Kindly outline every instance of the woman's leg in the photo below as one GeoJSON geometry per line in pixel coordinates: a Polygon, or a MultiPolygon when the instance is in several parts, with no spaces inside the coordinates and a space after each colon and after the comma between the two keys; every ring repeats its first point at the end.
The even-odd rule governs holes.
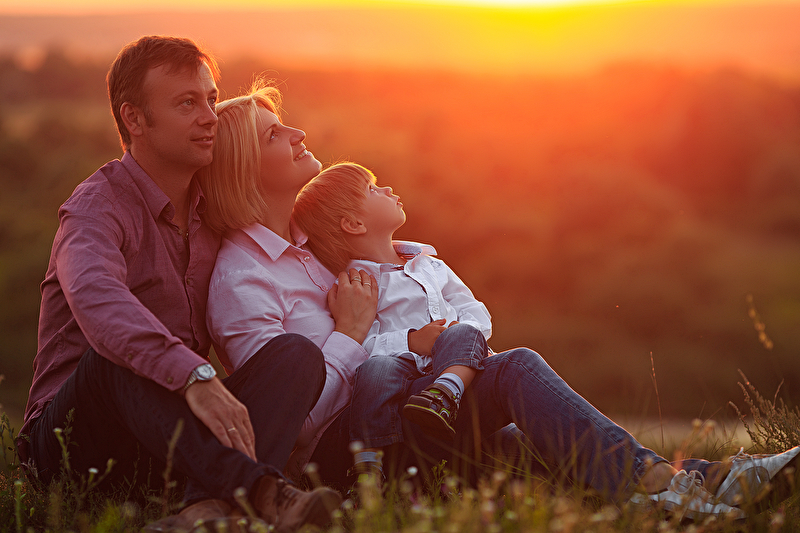
{"type": "Polygon", "coordinates": [[[517,349],[490,356],[483,361],[484,371],[478,375],[462,401],[462,411],[456,423],[460,449],[472,455],[471,460],[480,461],[483,449],[478,439],[484,440],[512,421],[520,428],[532,446],[532,461],[539,461],[559,475],[591,488],[609,500],[626,499],[651,466],[665,460],[652,451],[640,445],[629,433],[606,417],[568,386],[537,353],[527,349],[517,349]]]}

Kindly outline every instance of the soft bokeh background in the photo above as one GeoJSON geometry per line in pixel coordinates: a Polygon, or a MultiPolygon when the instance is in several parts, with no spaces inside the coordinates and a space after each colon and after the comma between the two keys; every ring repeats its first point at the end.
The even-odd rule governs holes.
{"type": "Polygon", "coordinates": [[[348,158],[369,166],[403,198],[409,221],[397,237],[429,242],[489,306],[495,320],[494,350],[523,345],[537,349],[569,383],[607,413],[630,420],[652,420],[662,411],[667,419],[733,418],[729,400],[742,404],[739,368],[763,394],[797,405],[800,393],[800,2],[648,1],[541,7],[501,7],[397,2],[234,3],[140,2],[128,6],[87,1],[63,6],[40,1],[21,5],[0,2],[0,303],[0,404],[17,420],[21,419],[35,352],[39,294],[60,205],[78,183],[106,161],[121,155],[105,95],[104,75],[115,54],[124,44],[144,34],[161,33],[193,37],[220,57],[223,94],[234,95],[259,72],[275,79],[285,94],[285,121],[308,132],[307,146],[326,163],[348,158]]]}

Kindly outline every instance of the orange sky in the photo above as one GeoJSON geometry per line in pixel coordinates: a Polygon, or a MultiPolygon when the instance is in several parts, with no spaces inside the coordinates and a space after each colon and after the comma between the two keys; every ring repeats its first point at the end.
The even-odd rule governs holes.
{"type": "Polygon", "coordinates": [[[797,80],[800,76],[800,0],[538,0],[574,2],[570,5],[486,9],[490,2],[469,6],[470,0],[438,0],[438,6],[432,2],[373,0],[142,0],[124,2],[104,0],[0,0],[0,51],[34,58],[46,48],[55,46],[71,54],[99,56],[103,60],[113,56],[124,44],[145,34],[175,34],[196,39],[225,59],[245,52],[266,57],[271,65],[304,64],[325,68],[355,66],[406,67],[464,71],[495,71],[519,73],[572,73],[596,70],[610,63],[647,61],[673,64],[693,68],[729,66],[766,71],[797,80]],[[69,18],[1,16],[10,13],[69,14],[69,18]],[[168,9],[170,14],[145,14],[168,9]],[[213,9],[214,17],[203,13],[213,9]]]}
{"type": "Polygon", "coordinates": [[[136,0],[135,2],[118,0],[71,0],[67,2],[63,0],[0,0],[0,14],[77,14],[185,9],[189,10],[208,9],[212,10],[225,9],[241,10],[284,7],[296,8],[303,6],[319,7],[344,6],[348,7],[414,5],[450,5],[518,8],[596,5],[655,4],[707,4],[800,3],[800,0],[727,0],[136,0]]]}

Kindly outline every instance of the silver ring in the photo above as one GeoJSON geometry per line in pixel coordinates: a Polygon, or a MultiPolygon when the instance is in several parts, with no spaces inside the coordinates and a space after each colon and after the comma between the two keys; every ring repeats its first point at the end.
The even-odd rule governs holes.
{"type": "Polygon", "coordinates": [[[236,428],[235,427],[231,427],[226,430],[228,433],[236,431],[236,428]]]}
{"type": "Polygon", "coordinates": [[[371,283],[363,283],[363,286],[367,287],[371,287],[371,283]]]}
{"type": "Polygon", "coordinates": [[[351,277],[351,282],[356,282],[356,281],[360,282],[361,280],[361,278],[357,276],[352,278],[351,277]]]}

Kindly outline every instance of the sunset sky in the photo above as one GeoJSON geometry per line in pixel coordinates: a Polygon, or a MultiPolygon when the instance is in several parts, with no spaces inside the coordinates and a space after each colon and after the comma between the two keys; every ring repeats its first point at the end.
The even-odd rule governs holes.
{"type": "Polygon", "coordinates": [[[11,53],[32,64],[50,47],[75,56],[93,56],[105,62],[125,44],[145,34],[173,34],[197,39],[222,57],[235,57],[244,52],[266,57],[270,65],[299,64],[328,69],[346,66],[371,66],[444,70],[555,74],[589,72],[611,63],[658,62],[697,68],[728,66],[765,71],[794,79],[800,77],[800,0],[390,0],[93,0],[0,0],[0,53],[11,53]]]}
{"type": "Polygon", "coordinates": [[[0,13],[29,14],[78,14],[181,9],[191,10],[204,9],[243,9],[308,6],[313,7],[349,7],[415,5],[451,5],[511,8],[543,7],[547,8],[568,6],[642,4],[709,4],[800,3],[800,0],[139,0],[132,2],[117,0],[74,0],[67,2],[60,0],[0,0],[0,13]]]}

